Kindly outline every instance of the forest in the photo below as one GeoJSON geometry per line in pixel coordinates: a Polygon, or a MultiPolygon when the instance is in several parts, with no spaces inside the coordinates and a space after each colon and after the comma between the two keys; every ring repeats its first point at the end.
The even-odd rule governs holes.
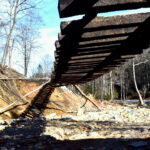
{"type": "Polygon", "coordinates": [[[121,67],[115,68],[115,69],[100,77],[95,80],[82,85],[81,86],[82,89],[86,94],[91,93],[95,98],[103,100],[104,99],[108,100],[115,99],[119,99],[123,100],[128,99],[138,99],[139,97],[137,92],[136,89],[134,81],[134,72],[132,72],[135,70],[135,78],[137,86],[141,95],[143,99],[149,99],[150,97],[150,60],[149,62],[150,54],[150,49],[145,49],[147,50],[143,50],[143,52],[141,55],[137,55],[134,59],[130,59],[125,62],[121,67]],[[134,66],[133,65],[133,60],[134,62],[134,66]],[[134,70],[133,71],[133,66],[134,68],[134,70]]]}

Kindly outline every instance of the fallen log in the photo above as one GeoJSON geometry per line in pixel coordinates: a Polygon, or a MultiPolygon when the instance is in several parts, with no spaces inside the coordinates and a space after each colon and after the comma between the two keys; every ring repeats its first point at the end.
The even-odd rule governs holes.
{"type": "Polygon", "coordinates": [[[74,85],[75,89],[86,99],[86,103],[85,101],[84,106],[83,104],[81,108],[84,107],[87,102],[88,101],[89,101],[95,106],[99,109],[97,110],[101,110],[101,108],[91,99],[84,94],[86,93],[82,93],[84,92],[76,85],[74,85]]]}

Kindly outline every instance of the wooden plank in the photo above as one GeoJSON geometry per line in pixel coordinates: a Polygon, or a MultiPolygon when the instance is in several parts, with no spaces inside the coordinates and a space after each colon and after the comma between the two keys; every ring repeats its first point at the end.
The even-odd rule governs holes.
{"type": "MultiPolygon", "coordinates": [[[[79,48],[81,49],[77,48],[76,48],[75,52],[76,50],[76,55],[81,55],[79,54],[87,53],[87,54],[92,52],[101,53],[105,53],[113,51],[116,49],[118,49],[120,46],[120,44],[115,44],[117,45],[111,45],[107,46],[109,45],[103,46],[99,46],[92,48],[79,48]]],[[[66,53],[66,56],[69,50],[71,51],[71,49],[69,47],[66,49],[63,48],[57,49],[57,54],[59,54],[63,51],[64,56],[66,53]]]]}
{"type": "Polygon", "coordinates": [[[112,35],[116,35],[120,34],[129,35],[134,32],[136,28],[131,28],[127,29],[116,30],[106,31],[100,31],[89,33],[83,33],[85,34],[81,35],[81,38],[77,40],[75,39],[76,37],[72,39],[72,42],[71,39],[64,37],[66,38],[60,39],[60,40],[56,42],[56,47],[57,51],[59,49],[63,49],[63,47],[68,47],[68,49],[72,46],[73,48],[74,41],[77,41],[77,47],[82,47],[80,46],[84,47],[89,44],[90,45],[96,46],[97,45],[115,45],[115,42],[118,41],[118,42],[127,39],[128,36],[120,37],[114,38],[116,37],[112,38],[105,38],[106,37],[111,37],[112,35]],[[102,37],[104,37],[104,38],[103,40],[102,37]]]}
{"type": "Polygon", "coordinates": [[[84,48],[78,48],[77,50],[78,54],[80,52],[86,52],[95,51],[99,51],[100,52],[101,51],[103,53],[114,50],[120,48],[121,44],[116,44],[112,45],[100,46],[99,46],[84,48]]]}
{"type": "MultiPolygon", "coordinates": [[[[91,32],[103,30],[107,30],[128,28],[140,26],[150,15],[150,13],[143,13],[139,14],[125,15],[120,16],[102,17],[96,17],[90,22],[86,25],[84,26],[82,32],[91,32]]],[[[72,21],[66,21],[61,23],[61,32],[63,35],[68,34],[73,31],[78,29],[78,25],[79,26],[82,19],[78,20],[72,21]]]]}
{"type": "Polygon", "coordinates": [[[119,41],[117,42],[125,40],[129,37],[127,36],[123,36],[121,37],[108,38],[104,39],[106,38],[102,39],[89,40],[85,41],[79,41],[79,44],[77,45],[82,46],[88,46],[90,44],[99,43],[99,45],[106,45],[110,42],[109,46],[111,43],[111,45],[114,44],[113,42],[119,41]]]}
{"type": "Polygon", "coordinates": [[[76,48],[82,49],[96,47],[110,46],[117,45],[121,45],[121,43],[125,40],[118,39],[120,40],[107,41],[101,42],[99,42],[95,41],[97,42],[87,43],[88,44],[83,43],[81,46],[81,44],[76,48]]]}
{"type": "MultiPolygon", "coordinates": [[[[101,36],[98,34],[99,32],[100,31],[93,33],[90,34],[89,32],[87,36],[86,34],[86,37],[80,39],[80,42],[79,40],[78,45],[82,45],[81,46],[83,45],[95,43],[102,43],[102,45],[105,41],[105,43],[107,42],[111,42],[115,41],[124,40],[128,38],[128,37],[132,32],[123,34],[122,33],[120,34],[115,34],[117,33],[116,30],[114,34],[113,34],[109,32],[108,33],[109,35],[104,36],[106,35],[101,36]],[[94,35],[92,38],[92,34],[97,34],[97,36],[94,35]]],[[[61,46],[60,42],[58,40],[56,43],[56,48],[60,48],[61,46]]],[[[118,32],[120,32],[119,29],[118,32]]],[[[61,40],[60,37],[59,39],[61,40]]],[[[133,27],[132,30],[133,31],[133,27]]]]}
{"type": "Polygon", "coordinates": [[[78,52],[77,55],[81,56],[85,55],[94,54],[103,54],[107,53],[105,54],[111,53],[117,49],[118,48],[112,48],[110,49],[105,49],[91,50],[91,49],[87,51],[83,50],[78,52]]]}
{"type": "MultiPolygon", "coordinates": [[[[94,62],[90,63],[86,62],[87,63],[84,62],[80,63],[74,63],[70,64],[72,63],[68,64],[66,64],[68,65],[63,68],[67,67],[65,68],[69,67],[73,67],[80,66],[84,67],[88,67],[92,66],[90,67],[94,66],[94,67],[98,65],[100,63],[98,62],[94,62]]],[[[57,66],[56,64],[55,70],[57,67],[57,66]]],[[[54,63],[57,64],[56,62],[54,63]]]]}
{"type": "Polygon", "coordinates": [[[87,72],[94,70],[92,69],[89,69],[85,70],[68,70],[64,73],[69,74],[73,74],[71,73],[75,74],[77,74],[80,73],[78,74],[89,73],[87,72]]]}
{"type": "Polygon", "coordinates": [[[106,57],[110,55],[112,53],[108,52],[110,53],[102,53],[98,54],[100,53],[94,54],[89,54],[85,55],[87,54],[83,55],[77,55],[70,58],[71,60],[84,59],[90,58],[94,59],[95,58],[106,57]]]}
{"type": "Polygon", "coordinates": [[[123,59],[130,59],[134,58],[137,54],[133,55],[132,54],[130,55],[125,55],[119,56],[123,59]]]}
{"type": "Polygon", "coordinates": [[[123,58],[119,57],[125,54],[128,54],[135,53],[135,54],[141,51],[142,51],[142,49],[148,48],[150,43],[150,37],[149,39],[150,33],[149,27],[150,25],[150,16],[133,34],[128,38],[116,52],[117,53],[113,53],[108,57],[99,65],[91,72],[88,73],[87,76],[84,77],[80,80],[85,80],[87,78],[91,77],[95,71],[96,72],[101,71],[104,67],[109,66],[111,64],[119,64],[123,63],[126,59],[121,59],[123,58]],[[128,50],[125,49],[129,48],[128,49],[128,50]]]}
{"type": "MultiPolygon", "coordinates": [[[[113,45],[108,46],[107,45],[105,46],[101,46],[103,47],[99,46],[92,48],[84,48],[80,49],[82,48],[79,49],[74,50],[76,51],[76,54],[74,55],[78,55],[91,54],[98,54],[96,53],[102,54],[115,51],[116,49],[120,48],[121,45],[119,44],[115,45],[111,46],[113,45]]],[[[57,52],[59,53],[60,51],[60,54],[63,50],[63,54],[65,57],[68,53],[69,48],[67,49],[58,49],[57,52]]],[[[74,56],[73,54],[72,56],[74,56]]]]}
{"type": "Polygon", "coordinates": [[[62,77],[79,77],[79,78],[83,76],[87,75],[87,73],[69,73],[69,74],[65,72],[62,74],[62,77]]]}
{"type": "Polygon", "coordinates": [[[129,33],[117,33],[106,35],[98,36],[100,35],[96,36],[90,37],[91,34],[90,33],[88,37],[84,37],[80,39],[80,42],[91,42],[101,40],[111,39],[116,38],[125,38],[129,36],[130,34],[131,36],[132,31],[129,31],[129,33]]]}
{"type": "Polygon", "coordinates": [[[81,66],[75,65],[77,66],[67,66],[67,70],[90,70],[91,68],[91,70],[97,65],[93,66],[95,65],[90,66],[92,65],[85,66],[81,66]]]}
{"type": "Polygon", "coordinates": [[[105,60],[105,56],[104,58],[91,59],[87,59],[81,60],[83,59],[76,60],[72,60],[68,61],[68,64],[77,63],[87,63],[96,62],[100,62],[104,60],[105,60]]]}
{"type": "MultiPolygon", "coordinates": [[[[89,66],[84,68],[82,65],[81,67],[75,66],[71,67],[69,66],[67,70],[68,72],[71,71],[88,71],[89,73],[89,71],[94,69],[96,66],[93,66],[89,65],[89,66]]],[[[116,67],[120,65],[114,64],[116,65],[111,64],[107,67],[116,67]]]]}
{"type": "MultiPolygon", "coordinates": [[[[96,57],[100,57],[105,56],[105,57],[110,55],[111,53],[111,51],[104,51],[104,53],[101,51],[96,51],[98,52],[94,51],[95,52],[91,51],[86,51],[88,52],[83,53],[85,52],[82,53],[78,52],[75,56],[71,56],[70,59],[84,58],[93,57],[91,56],[96,57]]],[[[59,59],[60,55],[56,53],[55,54],[55,59],[59,59]]]]}
{"type": "MultiPolygon", "coordinates": [[[[99,40],[108,41],[115,37],[115,35],[118,36],[121,34],[121,35],[125,34],[123,35],[127,34],[125,35],[129,34],[128,35],[134,32],[138,27],[138,26],[136,27],[125,28],[119,29],[121,28],[115,29],[103,30],[95,29],[95,31],[91,32],[84,32],[80,35],[80,39],[78,39],[78,43],[81,44],[81,42],[92,41],[93,43],[93,40],[99,40]]],[[[59,42],[62,44],[63,44],[67,43],[69,39],[69,35],[67,34],[64,35],[60,37],[62,38],[59,38],[59,42]]],[[[73,40],[77,41],[77,39],[74,39],[77,37],[72,37],[73,40]]]]}
{"type": "MultiPolygon", "coordinates": [[[[67,65],[70,64],[81,64],[79,65],[84,64],[88,64],[90,59],[90,62],[92,58],[87,59],[85,58],[83,59],[70,59],[67,61],[67,65]]],[[[58,58],[58,59],[55,60],[55,65],[61,64],[59,65],[63,64],[63,61],[58,58]]],[[[100,62],[102,60],[106,57],[99,57],[96,59],[99,59],[100,62]]],[[[66,67],[65,65],[64,67],[66,67]]]]}
{"type": "Polygon", "coordinates": [[[89,11],[91,12],[93,11],[97,13],[112,11],[122,10],[133,9],[145,7],[150,7],[150,1],[148,0],[59,0],[58,9],[59,9],[59,13],[61,18],[64,17],[68,17],[76,15],[85,14],[89,11]]]}
{"type": "MultiPolygon", "coordinates": [[[[70,58],[70,61],[73,61],[78,60],[76,61],[80,60],[83,61],[87,59],[94,59],[92,60],[96,59],[100,59],[100,61],[102,57],[102,60],[106,57],[110,55],[112,53],[106,53],[105,55],[103,54],[104,55],[99,54],[93,55],[86,55],[78,56],[74,56],[70,58]]],[[[59,58],[56,58],[56,61],[59,62],[59,58]]]]}
{"type": "MultiPolygon", "coordinates": [[[[104,58],[108,56],[112,53],[108,52],[110,53],[106,52],[108,53],[99,53],[101,54],[97,53],[92,55],[85,55],[77,56],[77,55],[70,57],[69,61],[68,59],[69,65],[71,63],[75,63],[82,62],[83,63],[88,62],[89,58],[91,62],[91,58],[92,59],[95,61],[101,60],[99,61],[106,59],[104,58]]],[[[56,64],[61,63],[61,61],[59,57],[57,58],[56,59],[56,63],[58,63],[56,64]]]]}
{"type": "MultiPolygon", "coordinates": [[[[89,41],[93,42],[95,40],[99,41],[103,42],[101,41],[106,41],[113,40],[115,38],[119,38],[123,39],[127,37],[137,29],[137,27],[133,27],[129,28],[118,29],[106,30],[99,30],[91,32],[85,32],[81,34],[81,37],[79,43],[81,44],[83,42],[91,42],[89,41]]],[[[59,35],[59,41],[63,41],[65,42],[64,38],[66,38],[64,37],[68,35],[59,35]]]]}

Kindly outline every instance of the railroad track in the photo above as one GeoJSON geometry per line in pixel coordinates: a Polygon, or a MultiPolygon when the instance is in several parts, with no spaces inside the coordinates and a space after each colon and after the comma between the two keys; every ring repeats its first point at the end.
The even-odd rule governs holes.
{"type": "Polygon", "coordinates": [[[150,13],[139,13],[127,15],[123,15],[121,16],[118,11],[118,16],[100,17],[96,14],[101,13],[122,10],[136,9],[141,8],[145,8],[150,7],[150,1],[146,0],[123,0],[119,1],[113,0],[95,0],[59,0],[58,6],[60,18],[63,18],[78,15],[84,15],[82,19],[62,22],[60,26],[61,31],[56,42],[55,60],[53,73],[51,78],[53,82],[55,82],[60,85],[64,85],[85,83],[89,81],[93,80],[117,67],[121,66],[126,60],[133,58],[138,54],[142,53],[144,49],[148,48],[150,43],[150,37],[149,39],[150,32],[149,28],[150,24],[150,13]]]}

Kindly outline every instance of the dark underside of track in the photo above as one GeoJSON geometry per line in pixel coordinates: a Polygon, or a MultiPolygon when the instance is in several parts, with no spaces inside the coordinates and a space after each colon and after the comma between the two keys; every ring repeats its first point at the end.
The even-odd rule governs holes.
{"type": "Polygon", "coordinates": [[[58,36],[58,41],[56,41],[56,46],[54,68],[52,75],[52,79],[51,83],[57,85],[80,84],[94,79],[108,72],[114,68],[119,66],[123,63],[128,59],[133,58],[134,56],[143,52],[143,49],[149,48],[150,38],[149,39],[150,32],[149,25],[150,27],[150,13],[136,14],[120,16],[104,17],[98,17],[97,15],[98,13],[114,11],[125,10],[150,7],[150,1],[146,0],[122,0],[120,1],[112,0],[59,0],[59,13],[61,18],[78,15],[84,15],[82,19],[78,20],[68,21],[61,23],[61,32],[58,36]]]}

